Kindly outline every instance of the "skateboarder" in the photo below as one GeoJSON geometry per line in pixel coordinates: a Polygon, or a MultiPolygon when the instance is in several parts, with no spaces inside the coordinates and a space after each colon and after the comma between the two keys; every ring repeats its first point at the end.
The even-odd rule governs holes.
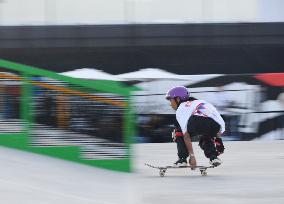
{"type": "Polygon", "coordinates": [[[194,169],[196,165],[196,160],[192,146],[191,138],[198,135],[200,137],[199,141],[199,145],[204,152],[205,156],[210,159],[210,164],[214,166],[220,165],[223,162],[217,157],[224,152],[224,148],[222,140],[220,136],[225,130],[225,125],[224,121],[214,106],[204,100],[199,100],[191,96],[186,87],[180,86],[171,88],[166,95],[166,99],[170,101],[171,107],[176,111],[177,129],[173,132],[173,136],[177,144],[179,160],[174,164],[177,166],[182,166],[187,165],[187,157],[190,156],[189,163],[192,167],[194,169]]]}

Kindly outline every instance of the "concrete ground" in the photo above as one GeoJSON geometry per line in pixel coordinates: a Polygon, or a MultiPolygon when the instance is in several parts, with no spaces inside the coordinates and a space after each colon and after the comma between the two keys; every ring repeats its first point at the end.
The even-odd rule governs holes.
{"type": "MultiPolygon", "coordinates": [[[[284,203],[284,141],[276,141],[225,142],[226,151],[221,158],[224,163],[220,167],[208,170],[208,176],[201,176],[199,171],[192,171],[188,169],[169,169],[164,177],[160,177],[157,169],[153,169],[144,165],[145,162],[161,166],[171,164],[177,159],[175,143],[151,144],[136,144],[133,149],[134,155],[134,166],[135,170],[134,174],[120,173],[96,168],[48,157],[6,148],[0,146],[0,199],[3,204],[108,204],[139,204],[144,203],[151,204],[194,203],[201,204],[209,203],[224,204],[277,204],[284,203]]],[[[199,165],[207,165],[208,161],[203,155],[196,143],[194,143],[195,154],[199,165]]]]}

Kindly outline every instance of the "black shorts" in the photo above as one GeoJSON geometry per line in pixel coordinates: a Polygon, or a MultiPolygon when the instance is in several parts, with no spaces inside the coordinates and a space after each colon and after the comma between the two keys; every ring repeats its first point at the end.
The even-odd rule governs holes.
{"type": "Polygon", "coordinates": [[[220,125],[213,119],[208,117],[196,116],[194,115],[190,117],[188,121],[187,130],[191,138],[192,137],[199,135],[201,135],[207,137],[211,137],[213,138],[217,136],[217,134],[220,130],[220,125]]]}

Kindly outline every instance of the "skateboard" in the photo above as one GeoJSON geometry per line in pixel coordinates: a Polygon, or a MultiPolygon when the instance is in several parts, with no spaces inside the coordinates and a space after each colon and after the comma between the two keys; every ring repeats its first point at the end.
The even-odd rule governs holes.
{"type": "MultiPolygon", "coordinates": [[[[164,177],[167,170],[168,169],[172,169],[187,168],[191,168],[191,166],[179,166],[181,167],[173,166],[156,166],[146,163],[145,164],[145,165],[151,168],[159,169],[159,173],[160,177],[164,177]]],[[[202,176],[207,176],[207,169],[210,168],[214,168],[217,166],[196,166],[196,169],[199,169],[202,176]]]]}

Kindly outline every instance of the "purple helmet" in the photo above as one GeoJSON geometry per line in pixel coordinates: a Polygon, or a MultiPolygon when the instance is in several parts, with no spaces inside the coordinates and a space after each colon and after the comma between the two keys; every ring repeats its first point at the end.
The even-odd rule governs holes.
{"type": "Polygon", "coordinates": [[[181,100],[184,101],[188,100],[190,95],[190,94],[187,89],[186,87],[182,86],[177,86],[172,88],[167,92],[166,97],[167,100],[174,99],[176,97],[180,97],[181,100]]]}

